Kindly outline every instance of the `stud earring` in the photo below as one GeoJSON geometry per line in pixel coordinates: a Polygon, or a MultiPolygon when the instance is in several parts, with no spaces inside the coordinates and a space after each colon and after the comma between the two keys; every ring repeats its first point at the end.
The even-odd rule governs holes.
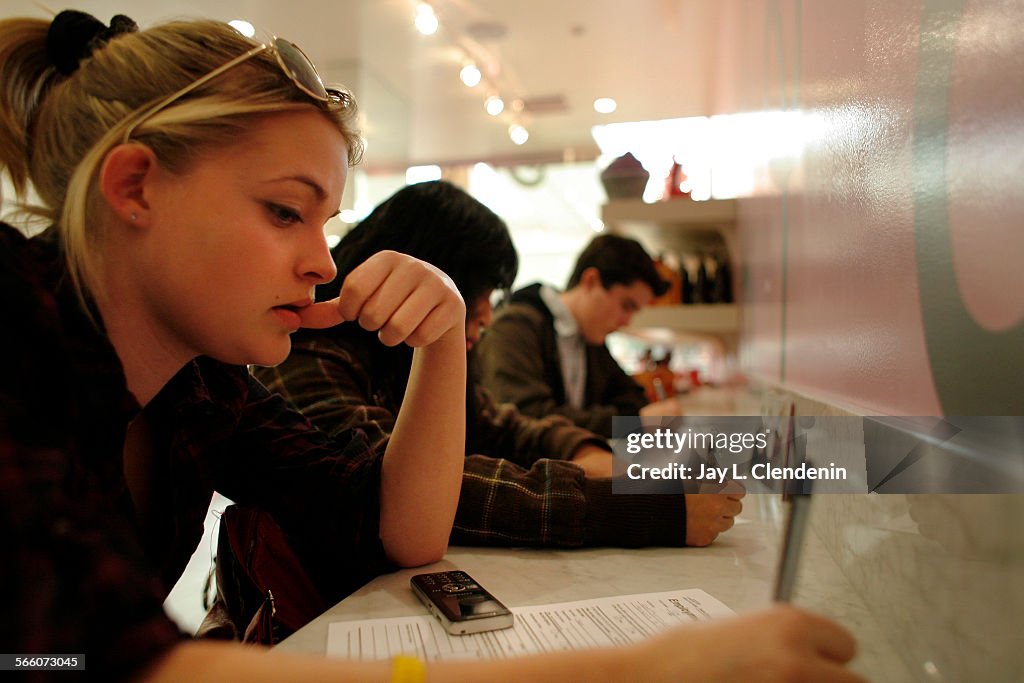
{"type": "Polygon", "coordinates": [[[130,214],[130,220],[133,222],[137,221],[138,217],[136,213],[135,214],[134,212],[130,214]]]}

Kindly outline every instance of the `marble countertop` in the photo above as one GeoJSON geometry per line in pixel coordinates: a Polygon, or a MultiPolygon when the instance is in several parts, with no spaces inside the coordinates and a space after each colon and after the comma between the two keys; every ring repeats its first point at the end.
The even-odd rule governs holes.
{"type": "MultiPolygon", "coordinates": [[[[748,495],[740,522],[708,548],[655,548],[635,549],[603,548],[570,550],[452,547],[442,562],[378,577],[276,646],[283,651],[324,654],[328,628],[331,622],[425,614],[424,609],[409,589],[409,579],[413,574],[458,568],[468,572],[511,608],[627,594],[701,588],[738,612],[769,606],[776,573],[781,537],[783,511],[778,495],[748,495]]],[[[872,680],[900,683],[915,680],[871,613],[813,532],[807,533],[793,601],[797,605],[835,619],[857,635],[860,650],[851,668],[872,680]]]]}

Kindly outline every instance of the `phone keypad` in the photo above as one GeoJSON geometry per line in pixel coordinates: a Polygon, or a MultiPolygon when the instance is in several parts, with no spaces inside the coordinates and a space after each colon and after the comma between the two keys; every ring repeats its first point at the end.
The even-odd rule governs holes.
{"type": "Polygon", "coordinates": [[[430,574],[424,577],[423,582],[428,589],[440,591],[451,594],[474,590],[479,590],[480,587],[466,572],[455,570],[457,571],[441,572],[430,574]]]}

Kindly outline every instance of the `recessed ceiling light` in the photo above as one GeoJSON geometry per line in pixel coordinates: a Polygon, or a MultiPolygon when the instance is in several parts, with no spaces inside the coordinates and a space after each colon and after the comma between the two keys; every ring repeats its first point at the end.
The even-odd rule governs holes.
{"type": "Polygon", "coordinates": [[[416,28],[422,35],[432,35],[437,31],[439,24],[438,20],[432,6],[424,2],[417,4],[416,14],[414,22],[416,28]]]}
{"type": "Polygon", "coordinates": [[[483,41],[495,41],[503,38],[506,34],[508,29],[505,24],[495,21],[483,20],[485,21],[478,21],[468,24],[465,28],[466,33],[478,42],[483,41]]]}
{"type": "Polygon", "coordinates": [[[594,104],[593,105],[596,112],[606,114],[614,112],[617,108],[617,102],[612,98],[602,97],[594,100],[594,104]]]}

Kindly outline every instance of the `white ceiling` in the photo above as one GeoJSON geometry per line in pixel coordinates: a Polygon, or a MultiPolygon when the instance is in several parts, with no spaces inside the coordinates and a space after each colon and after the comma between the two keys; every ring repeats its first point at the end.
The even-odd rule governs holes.
{"type": "MultiPolygon", "coordinates": [[[[243,17],[259,28],[294,40],[317,62],[325,81],[344,81],[355,93],[363,113],[368,149],[363,165],[367,171],[396,170],[411,164],[487,160],[495,163],[534,162],[574,155],[581,160],[597,156],[590,129],[595,124],[710,114],[716,40],[721,34],[718,4],[712,0],[432,0],[442,27],[433,37],[422,36],[412,27],[416,0],[122,0],[78,0],[70,4],[107,22],[114,13],[127,13],[142,26],[179,16],[206,16],[226,20],[243,17]],[[484,85],[470,90],[458,80],[461,56],[471,52],[508,101],[515,96],[528,101],[556,96],[565,102],[564,112],[522,114],[531,137],[525,145],[515,147],[508,138],[509,112],[496,119],[483,111],[484,85]],[[615,97],[619,106],[613,115],[594,113],[592,100],[604,96],[615,97]],[[480,34],[478,26],[505,30],[500,38],[480,34]]],[[[60,0],[4,0],[4,15],[49,16],[43,7],[60,0]]]]}

